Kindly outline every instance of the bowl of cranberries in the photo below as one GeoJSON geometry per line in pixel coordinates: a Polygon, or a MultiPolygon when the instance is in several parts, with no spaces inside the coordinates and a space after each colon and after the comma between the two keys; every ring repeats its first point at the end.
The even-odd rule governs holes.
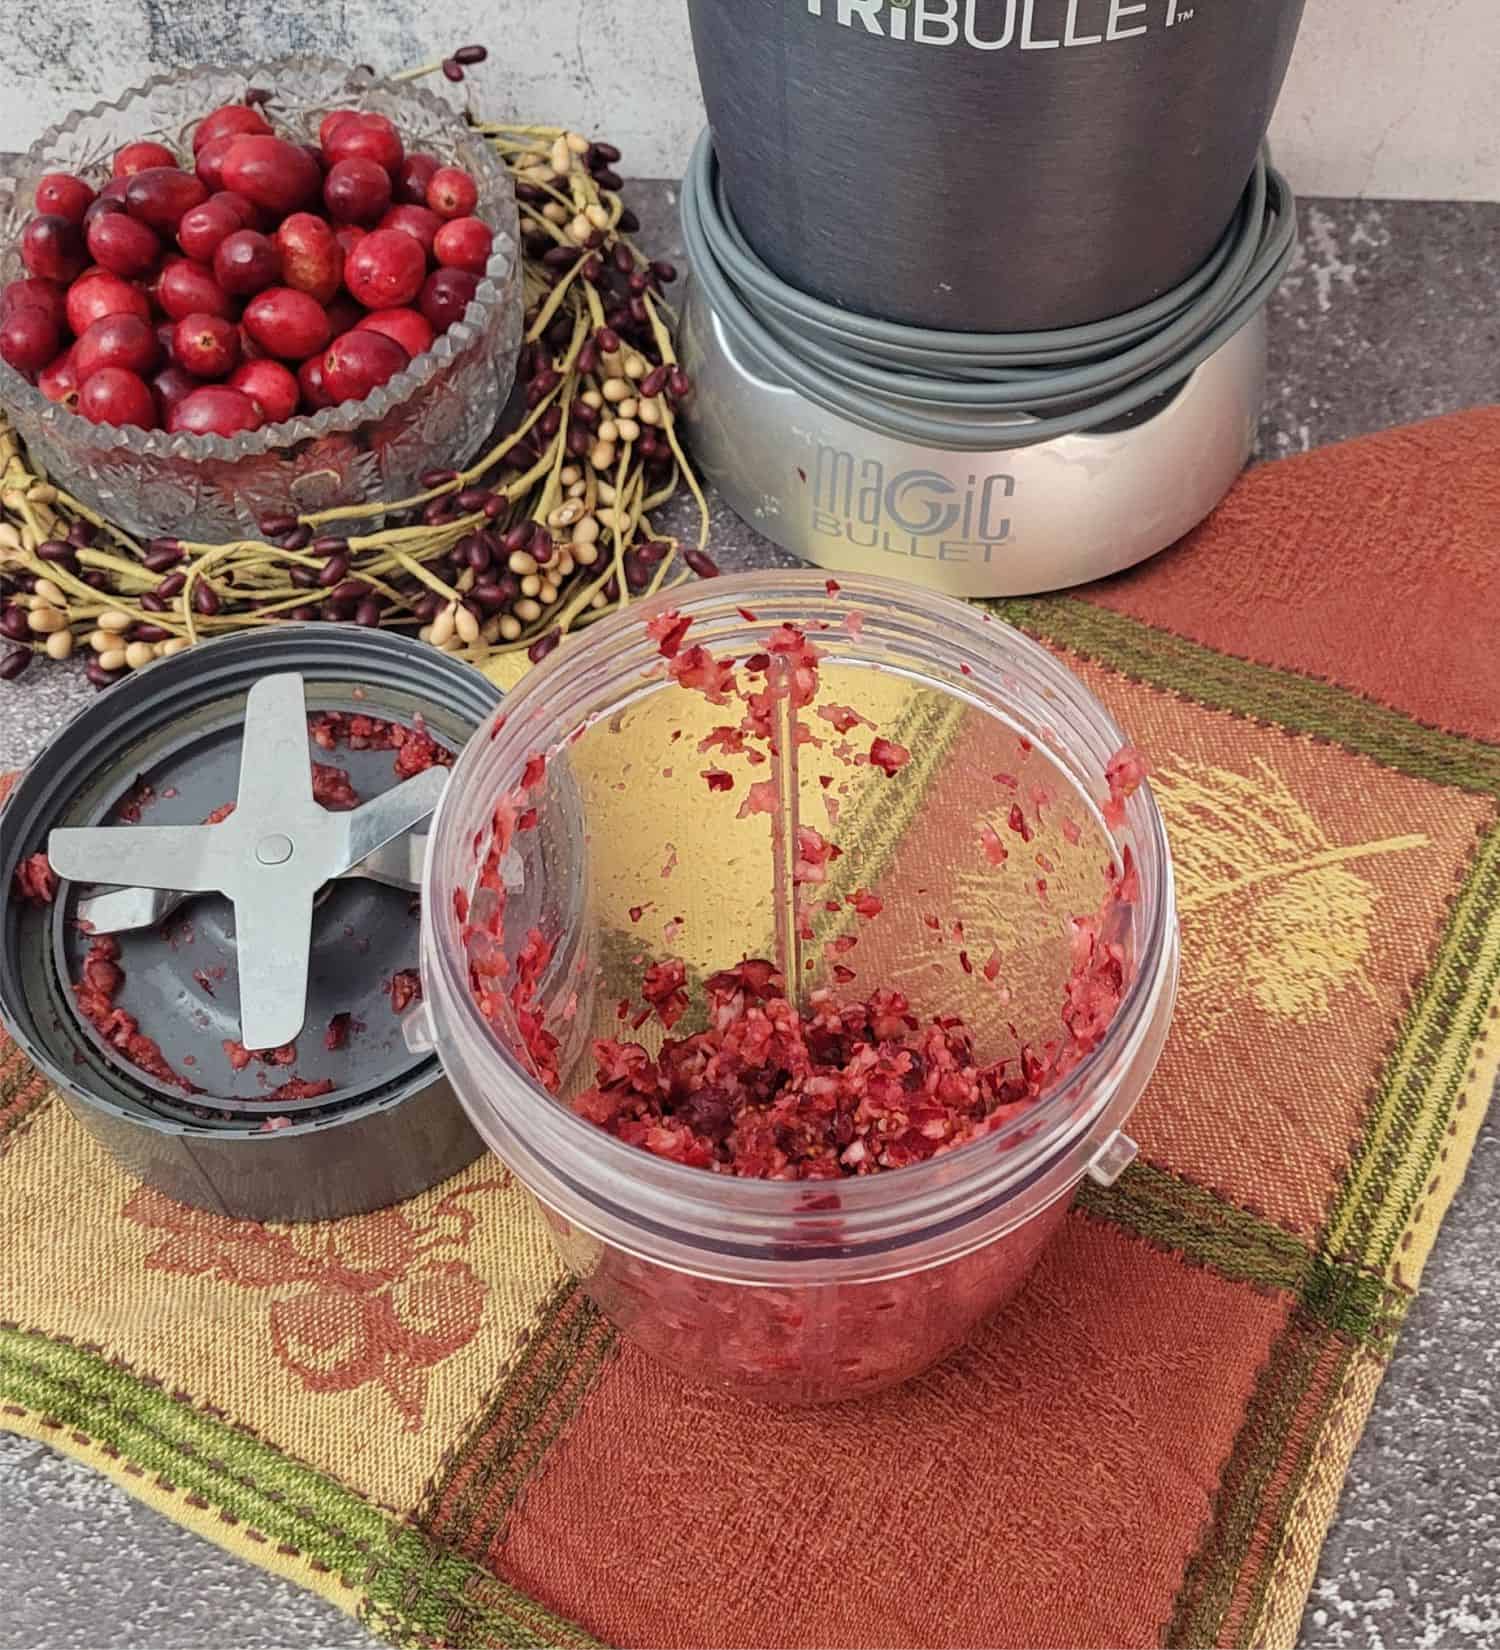
{"type": "Polygon", "coordinates": [[[521,333],[522,279],[514,189],[502,161],[441,96],[315,57],[294,57],[259,66],[199,68],[163,76],[51,128],[0,183],[0,403],[41,467],[87,505],[134,534],[217,541],[252,535],[260,518],[398,499],[417,490],[422,472],[467,461],[496,427],[512,386],[521,333]]]}

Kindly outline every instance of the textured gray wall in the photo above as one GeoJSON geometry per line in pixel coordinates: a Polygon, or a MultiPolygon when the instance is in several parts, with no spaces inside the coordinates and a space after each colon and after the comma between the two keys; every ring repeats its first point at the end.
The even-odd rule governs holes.
{"type": "MultiPolygon", "coordinates": [[[[472,39],[486,42],[496,56],[479,83],[486,106],[606,133],[627,151],[627,165],[638,175],[676,175],[701,120],[683,0],[452,0],[436,7],[426,0],[35,0],[6,8],[12,41],[0,103],[0,148],[22,147],[50,121],[100,96],[112,96],[165,65],[311,49],[392,69],[472,39]]],[[[1274,131],[1279,157],[1302,193],[1500,200],[1500,123],[1494,112],[1494,77],[1500,61],[1500,7],[1492,0],[1310,0],[1302,39],[1274,131]]],[[[1204,11],[1255,0],[1196,0],[1204,11]]]]}

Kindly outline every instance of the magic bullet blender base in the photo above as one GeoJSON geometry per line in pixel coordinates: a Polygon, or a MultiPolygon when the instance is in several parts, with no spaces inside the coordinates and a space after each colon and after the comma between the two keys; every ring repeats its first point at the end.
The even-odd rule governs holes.
{"type": "Polygon", "coordinates": [[[1262,158],[1211,258],[1182,284],[1133,312],[1083,326],[1014,334],[954,333],[902,326],[836,308],[786,284],[754,253],[733,217],[705,138],[684,181],[683,228],[696,279],[683,318],[681,350],[697,391],[688,409],[695,456],[734,510],[783,547],[822,566],[905,577],[957,595],[1006,596],[1062,588],[1118,571],[1164,548],[1201,520],[1227,492],[1250,452],[1263,394],[1266,354],[1264,308],[1295,251],[1295,205],[1284,179],[1262,158]]]}

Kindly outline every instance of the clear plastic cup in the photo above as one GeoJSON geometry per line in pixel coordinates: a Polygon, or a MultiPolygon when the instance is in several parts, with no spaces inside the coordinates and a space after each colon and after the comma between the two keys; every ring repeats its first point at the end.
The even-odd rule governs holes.
{"type": "Polygon", "coordinates": [[[684,1374],[766,1402],[818,1403],[880,1390],[932,1366],[1016,1291],[1061,1221],[1084,1174],[1109,1181],[1134,1154],[1121,1130],[1154,1069],[1171,1020],[1179,937],[1167,836],[1148,785],[1111,810],[1105,769],[1127,739],[1087,689],[1042,647],[965,604],[882,580],[779,572],[713,580],[657,598],[597,625],[529,675],[461,756],[433,829],[426,876],[422,958],[427,1032],[478,1131],[537,1199],[565,1261],[625,1336],[684,1374]],[[690,999],[706,974],[758,955],[781,961],[797,995],[827,987],[846,998],[897,985],[919,1016],[962,1015],[985,1062],[1058,1030],[1072,951],[1069,917],[1099,913],[1125,954],[1125,989],[1107,1030],[1033,1105],[995,1131],[908,1168],[820,1181],[748,1179],[672,1162],[610,1136],[566,1104],[594,1081],[593,1038],[625,1037],[657,1049],[665,1032],[653,1019],[634,1028],[643,967],[669,956],[685,961],[690,999]],[[743,714],[673,680],[647,620],[674,608],[692,623],[684,644],[744,664],[778,624],[799,626],[822,654],[815,700],[781,728],[761,764],[727,754],[713,731],[743,714]],[[520,807],[535,806],[506,856],[507,901],[496,939],[473,939],[493,893],[479,884],[498,821],[508,831],[520,807]],[[822,885],[789,900],[798,821],[841,848],[822,885]],[[504,949],[506,980],[539,979],[536,989],[483,1014],[472,981],[497,965],[475,946],[504,949]],[[877,737],[906,753],[893,773],[869,759],[877,737]],[[1106,896],[1128,862],[1138,888],[1127,903],[1106,896]]]}

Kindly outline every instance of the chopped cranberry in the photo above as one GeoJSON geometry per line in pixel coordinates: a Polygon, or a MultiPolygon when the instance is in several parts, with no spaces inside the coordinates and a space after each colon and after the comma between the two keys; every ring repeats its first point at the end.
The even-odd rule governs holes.
{"type": "Polygon", "coordinates": [[[58,876],[52,869],[45,853],[37,852],[23,860],[13,875],[13,890],[16,898],[30,904],[47,905],[55,898],[59,884],[58,876]]]}
{"type": "Polygon", "coordinates": [[[422,1001],[422,990],[420,978],[416,970],[400,970],[392,976],[389,988],[392,1012],[400,1016],[412,1003],[422,1001]]]}
{"type": "Polygon", "coordinates": [[[1110,793],[1103,809],[1104,818],[1111,827],[1120,828],[1125,822],[1125,802],[1134,794],[1149,772],[1145,759],[1136,748],[1126,746],[1114,754],[1106,768],[1106,781],[1110,793]]]}
{"type": "Polygon", "coordinates": [[[872,743],[869,755],[871,764],[881,769],[890,778],[909,762],[911,753],[908,749],[886,738],[877,736],[872,743]]]}

